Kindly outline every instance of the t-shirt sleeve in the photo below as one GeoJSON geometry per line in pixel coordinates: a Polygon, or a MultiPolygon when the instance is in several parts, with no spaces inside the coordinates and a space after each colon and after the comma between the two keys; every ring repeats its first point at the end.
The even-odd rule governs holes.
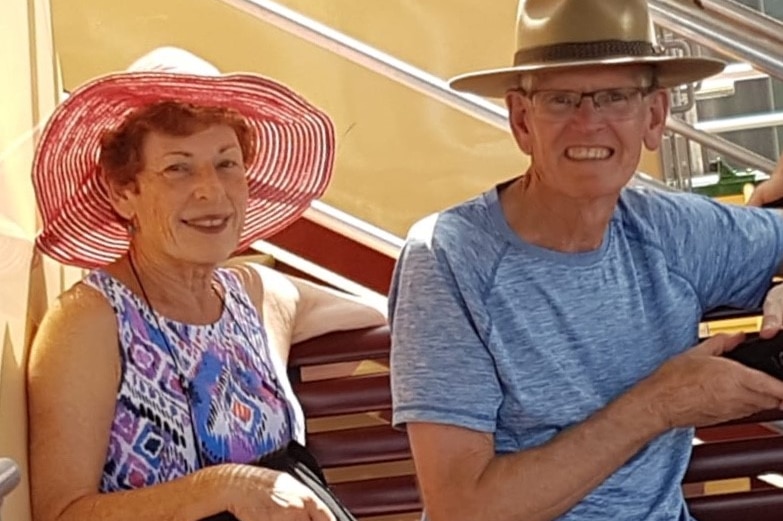
{"type": "Polygon", "coordinates": [[[487,348],[485,335],[488,328],[483,315],[481,269],[483,261],[481,252],[473,251],[468,247],[445,250],[436,237],[409,237],[396,266],[389,303],[392,337],[391,372],[394,409],[393,424],[400,427],[409,422],[427,422],[447,424],[485,432],[495,432],[497,412],[502,398],[500,386],[493,358],[487,348]]]}
{"type": "Polygon", "coordinates": [[[704,312],[719,306],[751,308],[760,304],[783,259],[783,218],[778,211],[773,210],[722,204],[705,197],[684,194],[669,200],[669,204],[659,210],[659,219],[670,220],[665,228],[670,234],[664,239],[675,246],[671,261],[681,275],[689,279],[699,295],[704,312]]]}

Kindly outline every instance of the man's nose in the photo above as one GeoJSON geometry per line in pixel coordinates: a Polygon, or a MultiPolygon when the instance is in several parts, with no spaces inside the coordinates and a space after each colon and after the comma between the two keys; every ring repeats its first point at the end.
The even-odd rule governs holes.
{"type": "Polygon", "coordinates": [[[595,104],[594,99],[590,96],[584,95],[575,107],[573,116],[575,120],[582,122],[591,123],[604,119],[599,110],[599,106],[595,104]]]}

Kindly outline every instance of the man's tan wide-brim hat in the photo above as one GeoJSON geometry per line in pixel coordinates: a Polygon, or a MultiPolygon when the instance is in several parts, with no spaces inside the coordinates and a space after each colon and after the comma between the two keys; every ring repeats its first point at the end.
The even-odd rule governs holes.
{"type": "Polygon", "coordinates": [[[723,71],[725,64],[719,60],[696,57],[676,57],[664,54],[657,44],[646,0],[520,0],[517,19],[517,50],[512,67],[487,70],[461,75],[451,80],[450,85],[453,89],[490,97],[503,97],[508,90],[519,87],[522,73],[602,65],[645,64],[654,65],[660,87],[671,87],[700,80],[723,71]]]}

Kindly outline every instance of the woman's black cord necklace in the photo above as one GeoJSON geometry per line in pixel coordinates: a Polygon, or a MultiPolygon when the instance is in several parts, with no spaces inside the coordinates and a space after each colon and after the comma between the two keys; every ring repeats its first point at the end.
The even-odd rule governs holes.
{"type": "Polygon", "coordinates": [[[184,373],[180,367],[178,358],[175,354],[161,325],[141,280],[131,254],[129,254],[128,259],[130,267],[142,294],[145,302],[150,311],[156,327],[165,345],[167,351],[174,364],[175,368],[181,388],[185,396],[187,405],[193,442],[199,468],[204,468],[205,464],[200,443],[198,434],[196,430],[194,412],[191,401],[192,399],[190,385],[186,378],[184,373]]]}
{"type": "MultiPolygon", "coordinates": [[[[205,468],[205,463],[199,436],[196,429],[195,415],[192,403],[192,390],[191,385],[180,366],[178,358],[168,340],[167,336],[162,327],[141,280],[131,254],[129,252],[128,257],[129,265],[139,287],[145,302],[150,311],[156,327],[165,345],[167,351],[174,364],[178,379],[186,400],[193,442],[199,468],[205,468]]],[[[289,439],[294,440],[293,425],[289,403],[272,366],[268,367],[261,356],[261,362],[267,371],[272,381],[273,386],[271,388],[262,381],[262,385],[272,392],[276,398],[282,400],[286,415],[289,439]]],[[[231,320],[235,323],[251,349],[254,344],[234,315],[226,301],[213,285],[213,290],[221,303],[221,307],[227,311],[231,320]]],[[[222,454],[221,460],[225,461],[225,454],[222,454]]]]}

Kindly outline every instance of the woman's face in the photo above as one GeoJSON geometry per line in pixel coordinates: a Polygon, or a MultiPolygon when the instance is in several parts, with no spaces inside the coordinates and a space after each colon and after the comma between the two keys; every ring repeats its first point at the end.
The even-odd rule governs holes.
{"type": "Polygon", "coordinates": [[[248,190],[242,152],[235,132],[229,125],[215,125],[185,137],[180,137],[154,132],[147,135],[142,146],[143,169],[137,176],[134,187],[124,190],[115,206],[121,215],[129,217],[136,229],[132,238],[135,248],[142,248],[148,256],[164,256],[180,262],[213,265],[224,261],[236,249],[243,226],[248,195],[248,190]]]}

